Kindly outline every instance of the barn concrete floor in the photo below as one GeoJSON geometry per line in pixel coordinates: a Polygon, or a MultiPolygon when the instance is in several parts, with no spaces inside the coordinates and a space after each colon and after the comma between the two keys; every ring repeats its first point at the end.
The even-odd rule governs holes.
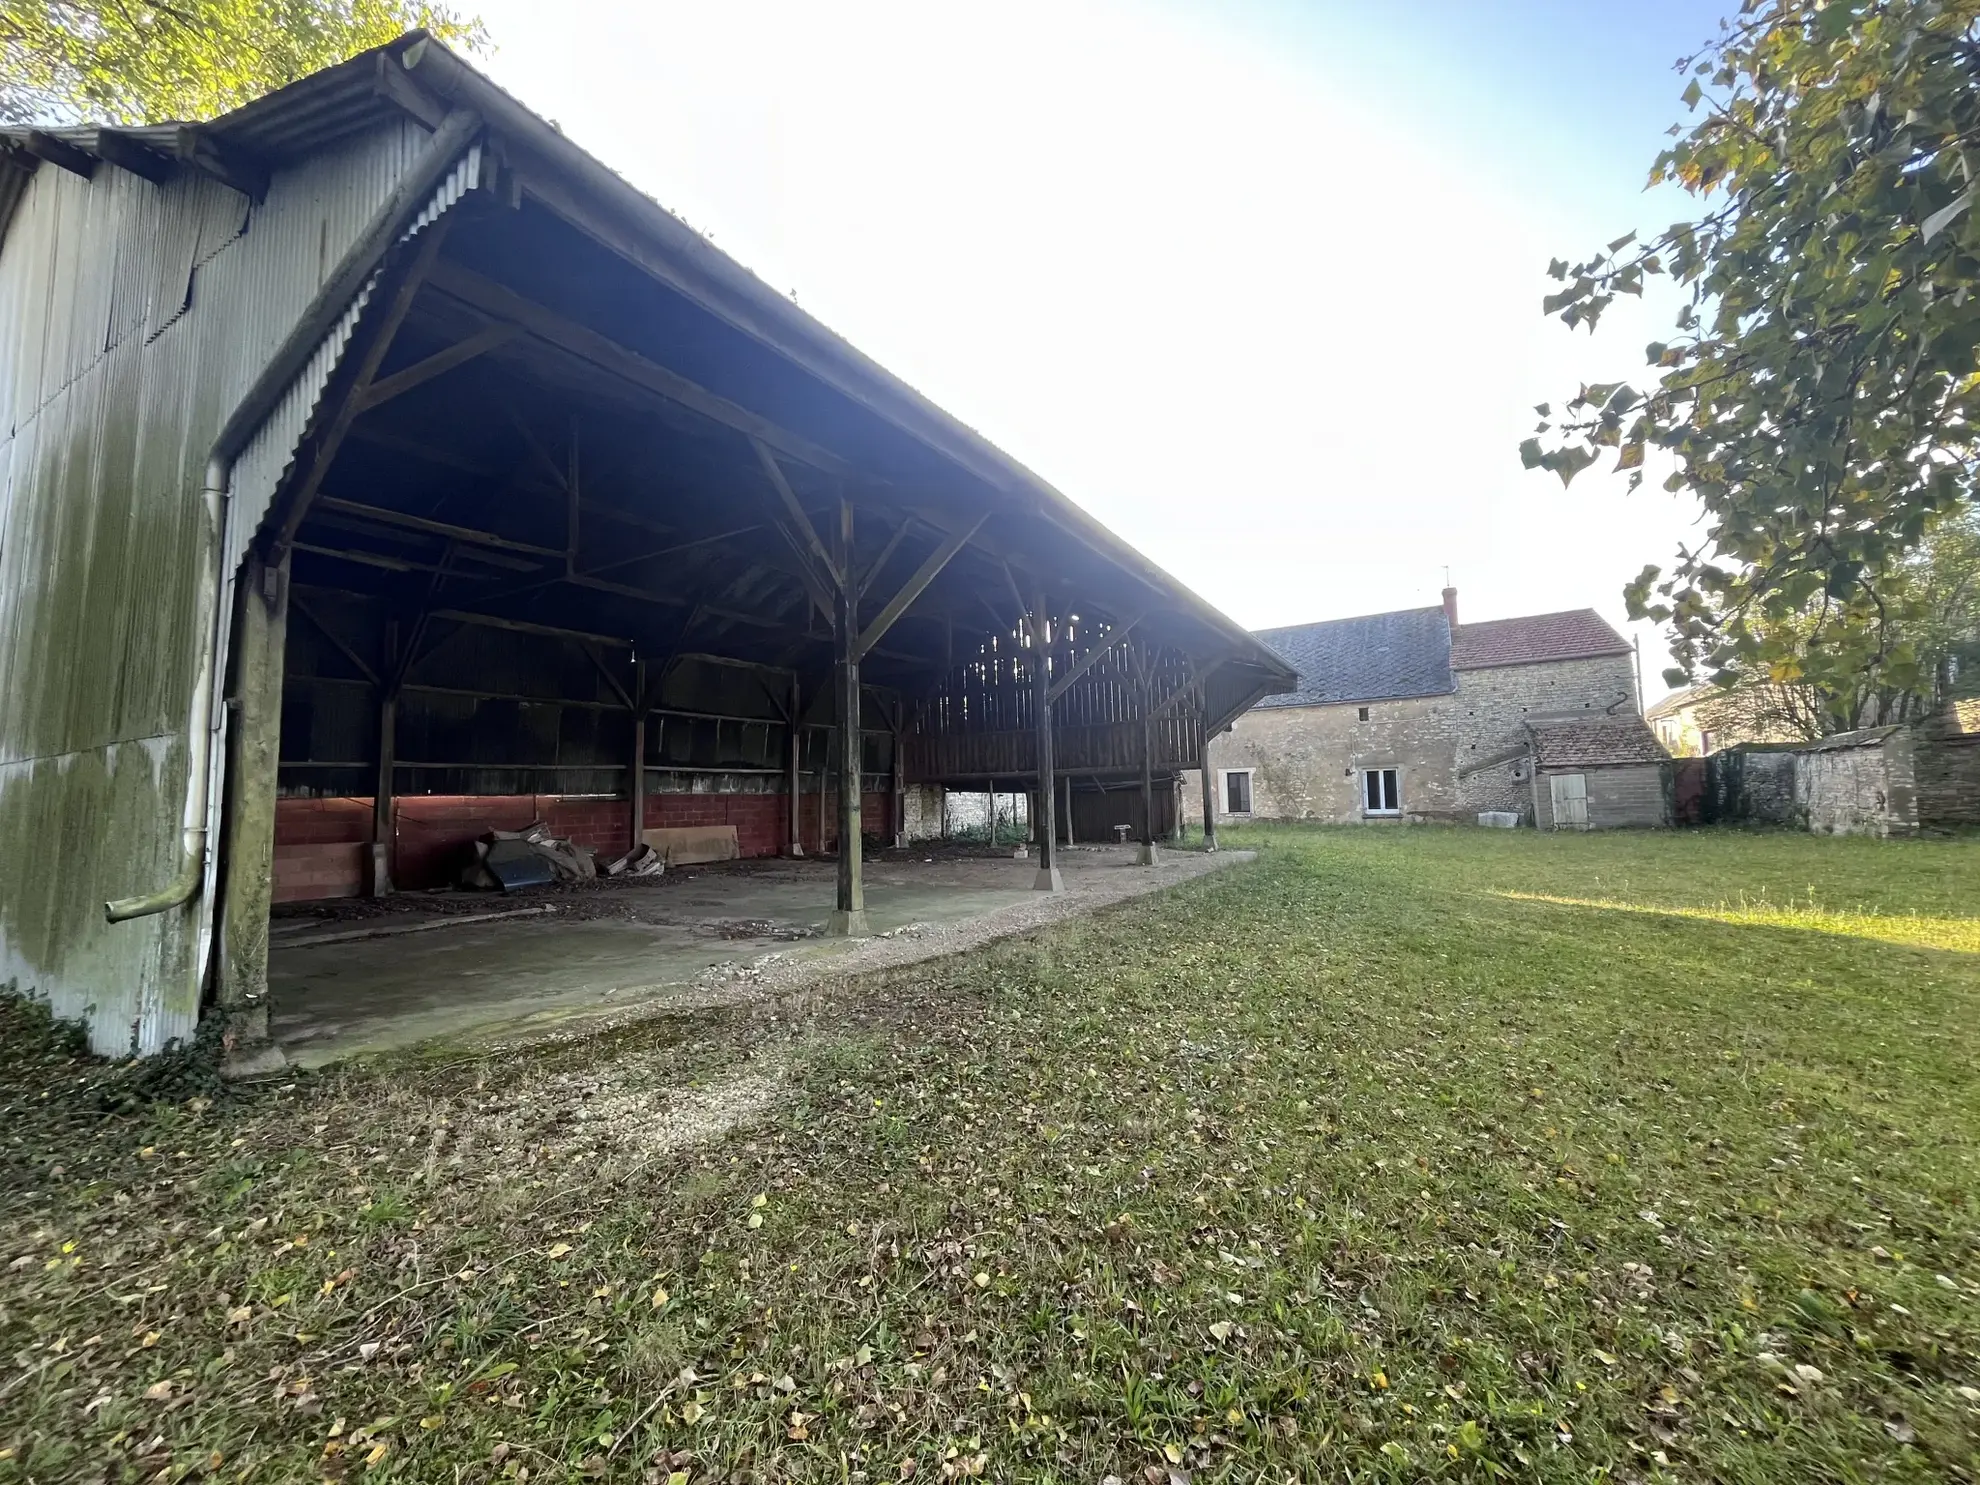
{"type": "Polygon", "coordinates": [[[492,913],[533,906],[535,913],[475,922],[446,923],[459,901],[356,923],[277,920],[270,955],[271,1033],[290,1062],[307,1067],[430,1041],[513,1042],[582,1029],[583,1022],[651,1011],[729,1004],[793,987],[816,976],[911,962],[1174,884],[1203,872],[1250,859],[1248,853],[1165,852],[1156,868],[1136,866],[1132,850],[1088,846],[1063,853],[1064,895],[1032,891],[1036,861],[991,857],[882,860],[866,864],[868,912],[876,938],[856,942],[822,936],[834,896],[835,866],[831,861],[759,862],[688,868],[649,883],[613,884],[608,893],[490,898],[471,906],[492,913]]]}

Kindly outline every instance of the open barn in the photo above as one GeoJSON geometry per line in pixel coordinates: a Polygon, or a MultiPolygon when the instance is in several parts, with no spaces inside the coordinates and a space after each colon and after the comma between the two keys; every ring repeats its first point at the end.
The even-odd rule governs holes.
{"type": "Polygon", "coordinates": [[[0,977],[87,1021],[99,1051],[159,1051],[216,1009],[243,1047],[267,1037],[271,912],[282,902],[445,889],[487,834],[537,823],[608,861],[637,846],[832,863],[832,932],[869,932],[863,852],[916,834],[945,790],[1028,789],[1041,827],[1024,888],[1060,885],[1057,842],[1133,831],[1146,858],[1174,816],[1174,779],[1247,706],[1294,683],[1284,663],[1014,460],[863,356],[432,40],[415,33],[205,124],[10,132],[0,167],[0,481],[0,977]]]}

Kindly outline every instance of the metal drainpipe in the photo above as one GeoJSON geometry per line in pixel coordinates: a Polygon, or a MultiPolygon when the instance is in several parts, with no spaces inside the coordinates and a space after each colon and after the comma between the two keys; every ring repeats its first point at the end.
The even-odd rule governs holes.
{"type": "Polygon", "coordinates": [[[209,455],[203,489],[205,512],[204,557],[195,630],[201,644],[188,721],[189,775],[183,821],[183,856],[180,870],[168,885],[150,894],[105,902],[105,914],[111,924],[158,914],[190,902],[201,889],[207,860],[214,670],[219,647],[219,595],[224,585],[225,526],[233,465],[391,247],[410,227],[444,176],[481,127],[481,117],[471,109],[452,111],[311,301],[222,428],[209,455]]]}

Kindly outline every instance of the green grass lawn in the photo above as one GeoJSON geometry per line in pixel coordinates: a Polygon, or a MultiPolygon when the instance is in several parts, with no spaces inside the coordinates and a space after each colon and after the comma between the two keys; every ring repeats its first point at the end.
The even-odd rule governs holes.
{"type": "Polygon", "coordinates": [[[1254,831],[1259,862],[1087,920],[810,999],[779,1017],[653,1021],[609,1039],[481,1060],[410,1059],[237,1096],[99,1113],[101,1075],[57,1059],[18,1067],[0,1119],[0,1479],[701,1480],[1394,1480],[1971,1480],[1980,1475],[1980,845],[1713,834],[1552,837],[1476,830],[1254,831]],[[780,1089],[750,1126],[682,1145],[678,1107],[750,1108],[780,1089]]]}

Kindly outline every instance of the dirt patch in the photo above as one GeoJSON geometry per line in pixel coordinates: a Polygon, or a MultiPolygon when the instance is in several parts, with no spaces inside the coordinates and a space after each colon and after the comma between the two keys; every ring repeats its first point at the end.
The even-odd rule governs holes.
{"type": "Polygon", "coordinates": [[[573,1115],[573,1141],[602,1145],[618,1145],[634,1155],[654,1157],[713,1141],[733,1130],[761,1122],[783,1098],[792,1060],[783,1048],[771,1048],[695,1087],[616,1091],[590,1100],[573,1115]]]}

